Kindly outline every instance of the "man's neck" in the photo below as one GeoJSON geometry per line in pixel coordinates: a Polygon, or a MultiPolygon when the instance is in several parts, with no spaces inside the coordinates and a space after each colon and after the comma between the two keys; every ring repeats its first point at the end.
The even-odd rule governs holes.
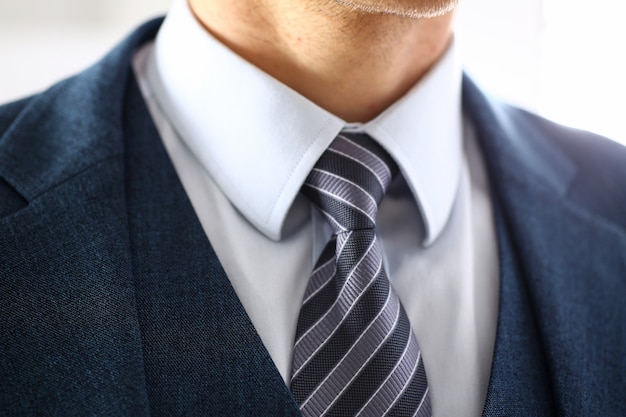
{"type": "Polygon", "coordinates": [[[239,55],[325,109],[349,122],[366,122],[374,118],[399,98],[426,73],[444,52],[451,38],[451,13],[428,19],[409,18],[393,15],[360,12],[329,0],[189,0],[192,9],[197,18],[213,35],[239,55]]]}

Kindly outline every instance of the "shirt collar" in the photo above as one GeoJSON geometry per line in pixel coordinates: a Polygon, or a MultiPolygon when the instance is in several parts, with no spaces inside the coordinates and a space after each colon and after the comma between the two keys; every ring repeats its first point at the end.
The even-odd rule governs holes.
{"type": "Polygon", "coordinates": [[[342,129],[362,130],[374,137],[396,160],[420,207],[426,229],[426,244],[434,241],[445,225],[454,201],[461,171],[461,110],[460,97],[462,73],[451,47],[431,71],[403,97],[375,119],[365,124],[348,124],[249,63],[216,40],[197,22],[185,0],[175,0],[157,36],[153,55],[147,67],[147,79],[158,103],[179,135],[231,202],[256,228],[274,240],[280,239],[281,229],[288,212],[307,175],[323,152],[342,129]]]}

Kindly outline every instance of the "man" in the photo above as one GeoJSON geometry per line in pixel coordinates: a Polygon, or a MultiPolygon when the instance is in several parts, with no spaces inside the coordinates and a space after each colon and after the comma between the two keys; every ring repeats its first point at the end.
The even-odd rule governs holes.
{"type": "MultiPolygon", "coordinates": [[[[156,415],[160,416],[395,415],[471,416],[620,415],[626,414],[626,305],[626,151],[621,146],[589,134],[564,128],[486,98],[458,67],[451,29],[455,0],[258,0],[254,1],[178,0],[161,27],[159,21],[144,25],[93,68],[40,94],[0,109],[0,408],[3,415],[156,415]],[[345,300],[344,287],[319,311],[308,302],[334,284],[345,268],[344,285],[355,276],[387,289],[387,304],[360,303],[357,296],[330,328],[317,329],[345,300]],[[349,166],[369,168],[383,184],[369,212],[352,202],[353,194],[374,195],[335,172],[349,166]],[[381,343],[370,342],[370,325],[386,314],[394,305],[396,320],[381,343]],[[371,221],[367,227],[345,226],[348,211],[364,212],[371,221]],[[397,349],[388,343],[404,325],[406,342],[397,349]],[[328,192],[323,184],[335,181],[345,184],[328,192]],[[345,199],[344,214],[329,213],[345,199]],[[363,327],[350,338],[352,320],[363,327]],[[399,375],[409,357],[412,362],[405,375],[399,375]],[[375,274],[361,266],[371,260],[375,274]],[[332,272],[320,278],[326,264],[332,272]]],[[[358,288],[366,301],[369,288],[358,288]]]]}

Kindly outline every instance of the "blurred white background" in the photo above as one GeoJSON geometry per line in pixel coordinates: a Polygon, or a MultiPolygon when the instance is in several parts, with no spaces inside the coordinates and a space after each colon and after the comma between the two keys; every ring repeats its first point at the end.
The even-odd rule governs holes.
{"type": "MultiPolygon", "coordinates": [[[[605,0],[463,0],[457,18],[457,34],[467,71],[487,90],[499,97],[542,114],[561,123],[597,132],[626,144],[626,61],[623,44],[626,39],[626,26],[621,21],[620,2],[605,0]]],[[[55,81],[81,70],[95,61],[141,22],[166,12],[171,0],[109,0],[105,2],[90,0],[0,0],[0,103],[42,90],[55,81]]]]}

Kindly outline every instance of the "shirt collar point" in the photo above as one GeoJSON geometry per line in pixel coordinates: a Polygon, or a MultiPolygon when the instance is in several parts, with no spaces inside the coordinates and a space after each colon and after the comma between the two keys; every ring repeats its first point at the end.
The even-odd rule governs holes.
{"type": "Polygon", "coordinates": [[[431,220],[430,222],[425,220],[424,223],[425,230],[424,234],[424,238],[422,242],[422,246],[427,248],[433,245],[438,239],[442,233],[445,226],[445,222],[443,223],[438,223],[431,220]]]}

